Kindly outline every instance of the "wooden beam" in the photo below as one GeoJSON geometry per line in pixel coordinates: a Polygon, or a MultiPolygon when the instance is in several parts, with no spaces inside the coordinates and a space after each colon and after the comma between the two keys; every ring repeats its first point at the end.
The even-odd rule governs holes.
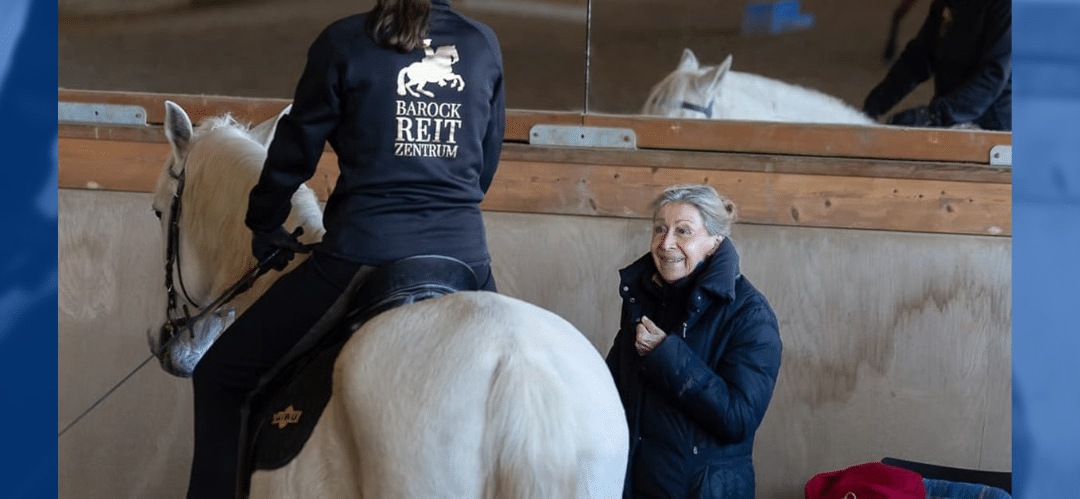
{"type": "MultiPolygon", "coordinates": [[[[166,159],[170,153],[170,147],[165,141],[149,142],[135,142],[120,140],[80,138],[62,138],[58,139],[58,188],[93,189],[138,192],[153,192],[159,175],[164,167],[166,159]]],[[[322,200],[326,200],[337,178],[336,155],[328,151],[320,160],[316,175],[307,183],[322,200]]]]}
{"type": "MultiPolygon", "coordinates": [[[[707,182],[737,201],[742,221],[748,223],[1010,236],[1011,232],[1011,168],[987,166],[990,145],[1011,143],[1011,134],[995,132],[706,121],[510,110],[507,114],[507,132],[499,169],[483,206],[484,210],[641,218],[649,218],[647,203],[666,185],[689,182],[707,182]],[[530,127],[543,124],[631,127],[638,136],[639,150],[611,150],[527,145],[530,127]]],[[[160,126],[166,98],[178,102],[198,121],[199,117],[229,113],[244,121],[257,122],[273,116],[288,104],[287,100],[115,92],[58,90],[60,101],[142,105],[152,126],[59,125],[59,187],[151,192],[169,151],[160,126]]],[[[336,156],[328,147],[309,186],[325,201],[337,178],[336,156]]]]}
{"type": "Polygon", "coordinates": [[[833,125],[702,120],[676,120],[652,117],[612,115],[586,115],[583,122],[588,126],[631,128],[636,132],[638,148],[696,150],[801,155],[808,156],[892,159],[989,164],[991,148],[996,145],[1011,145],[1011,133],[1005,132],[876,126],[833,125]]]}
{"type": "MultiPolygon", "coordinates": [[[[529,129],[536,124],[575,125],[627,128],[635,130],[639,149],[687,150],[809,156],[968,163],[988,166],[990,150],[994,145],[1011,145],[1011,133],[968,130],[781,123],[677,119],[637,116],[585,114],[570,112],[507,110],[505,142],[529,143],[529,129]]],[[[201,117],[229,112],[239,119],[256,123],[275,115],[290,102],[284,99],[252,98],[198,95],[92,91],[58,89],[58,100],[64,102],[85,102],[139,105],[146,109],[148,124],[160,124],[164,117],[164,100],[169,99],[181,104],[197,122],[201,117]]]]}
{"type": "Polygon", "coordinates": [[[506,161],[502,163],[484,204],[485,209],[493,210],[641,218],[652,217],[647,205],[664,186],[679,183],[704,183],[712,185],[733,200],[740,209],[739,220],[746,223],[815,227],[853,228],[897,231],[936,232],[1006,236],[1011,234],[1011,186],[1007,184],[982,184],[933,180],[897,179],[694,169],[506,161]]]}
{"type": "MultiPolygon", "coordinates": [[[[663,186],[694,181],[712,184],[739,204],[742,222],[813,227],[833,227],[1009,236],[1011,232],[1011,184],[1005,183],[971,182],[930,179],[879,178],[871,177],[722,169],[714,165],[702,168],[643,162],[628,165],[618,164],[619,156],[608,156],[611,164],[513,159],[513,146],[502,162],[483,206],[484,210],[640,218],[650,217],[647,204],[663,186]]],[[[59,138],[59,187],[151,192],[170,148],[163,140],[140,141],[63,137],[59,138]]],[[[336,156],[329,151],[324,155],[314,178],[308,183],[324,201],[337,178],[336,156]]]]}
{"type": "Polygon", "coordinates": [[[750,171],[820,175],[915,179],[986,183],[1011,183],[1011,167],[961,163],[902,160],[880,160],[857,158],[837,158],[772,154],[674,150],[636,150],[572,148],[568,147],[538,147],[516,144],[505,144],[501,160],[587,164],[605,164],[630,166],[684,168],[736,171],[750,171]]]}
{"type": "MultiPolygon", "coordinates": [[[[887,178],[897,178],[996,183],[1011,183],[1011,167],[959,163],[900,160],[872,160],[857,158],[833,158],[771,154],[729,153],[702,151],[656,150],[610,150],[581,148],[532,146],[515,143],[505,143],[501,154],[502,161],[556,162],[590,164],[619,164],[629,166],[657,166],[742,171],[751,171],[887,178]]],[[[58,135],[62,138],[105,139],[110,140],[164,142],[164,135],[160,127],[58,125],[58,135]]],[[[328,146],[325,153],[333,154],[328,146]]]]}
{"type": "Polygon", "coordinates": [[[65,102],[136,105],[145,108],[147,124],[158,125],[163,124],[165,111],[164,102],[170,99],[183,107],[195,124],[203,118],[228,113],[243,121],[257,123],[276,115],[291,102],[287,99],[234,97],[203,95],[142,93],[144,92],[97,91],[58,89],[58,102],[65,102]]]}
{"type": "MultiPolygon", "coordinates": [[[[291,102],[287,99],[253,98],[198,95],[76,90],[58,89],[58,102],[69,102],[136,105],[145,108],[147,124],[160,126],[164,121],[164,101],[171,100],[183,107],[195,123],[206,117],[229,113],[241,121],[256,123],[275,116],[291,102]]],[[[507,110],[504,142],[528,142],[530,128],[536,124],[582,125],[581,113],[568,112],[513,110],[507,110]]]]}

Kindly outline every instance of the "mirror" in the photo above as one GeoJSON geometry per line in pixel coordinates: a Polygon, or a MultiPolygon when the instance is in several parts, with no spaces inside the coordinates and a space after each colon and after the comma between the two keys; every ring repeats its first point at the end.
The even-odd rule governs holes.
{"type": "MultiPolygon", "coordinates": [[[[64,89],[197,94],[266,98],[291,98],[312,41],[331,21],[371,9],[374,0],[60,0],[58,16],[58,86],[64,89]]],[[[452,8],[491,27],[500,41],[503,53],[507,108],[583,112],[587,0],[451,0],[452,8]]]]}
{"type": "MultiPolygon", "coordinates": [[[[890,63],[882,58],[893,15],[900,2],[912,4],[897,26],[898,51],[916,34],[925,17],[931,0],[898,0],[887,2],[831,1],[827,2],[669,2],[661,0],[591,0],[587,112],[602,114],[641,114],[653,88],[679,67],[719,67],[712,75],[699,68],[699,81],[686,80],[691,97],[683,107],[675,82],[669,82],[669,95],[660,96],[648,112],[688,118],[706,118],[706,114],[693,108],[708,103],[693,101],[694,85],[703,88],[718,78],[731,78],[725,84],[736,85],[736,75],[746,84],[736,102],[713,106],[715,119],[726,113],[733,116],[766,115],[768,109],[787,109],[803,117],[796,101],[818,98],[813,95],[801,96],[785,91],[786,84],[797,85],[831,96],[854,110],[860,109],[867,94],[887,73],[890,63]],[[721,66],[730,55],[730,66],[724,75],[721,66]],[[769,78],[747,82],[746,74],[769,78]],[[688,52],[695,61],[683,59],[688,52]]],[[[928,81],[907,96],[894,110],[928,103],[933,92],[928,81]]]]}
{"type": "MultiPolygon", "coordinates": [[[[748,85],[744,96],[731,99],[741,105],[743,114],[729,114],[730,103],[709,108],[714,118],[743,119],[766,108],[789,111],[780,121],[799,121],[809,113],[816,122],[832,112],[804,111],[789,103],[834,99],[837,106],[858,110],[871,89],[887,74],[890,62],[882,57],[895,18],[896,52],[918,33],[932,0],[894,0],[889,2],[769,0],[737,2],[670,2],[662,0],[451,0],[454,9],[493,28],[503,50],[508,109],[641,115],[652,89],[679,66],[699,72],[693,87],[705,93],[710,85],[733,84],[738,78],[767,78],[748,85]],[[812,97],[788,97],[786,85],[805,87],[812,97]]],[[[328,23],[371,8],[374,0],[60,0],[58,27],[58,86],[71,89],[199,94],[269,98],[290,98],[306,59],[307,46],[328,23]]],[[[688,92],[670,92],[647,112],[687,118],[707,118],[708,97],[684,98],[688,92]]],[[[928,103],[933,93],[929,80],[911,93],[891,110],[896,111],[928,103]]]]}

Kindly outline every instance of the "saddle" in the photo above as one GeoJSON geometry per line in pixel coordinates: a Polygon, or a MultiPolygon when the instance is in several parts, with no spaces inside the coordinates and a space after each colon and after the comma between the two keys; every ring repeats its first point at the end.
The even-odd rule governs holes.
{"type": "Polygon", "coordinates": [[[403,259],[377,267],[366,267],[358,273],[343,296],[285,357],[263,377],[258,387],[248,398],[242,413],[243,423],[241,431],[237,484],[237,497],[248,497],[251,474],[256,470],[273,470],[286,465],[297,455],[311,434],[332,393],[332,377],[334,363],[342,348],[356,330],[373,317],[390,309],[459,291],[479,289],[476,276],[468,265],[454,258],[430,255],[423,255],[403,259]]]}

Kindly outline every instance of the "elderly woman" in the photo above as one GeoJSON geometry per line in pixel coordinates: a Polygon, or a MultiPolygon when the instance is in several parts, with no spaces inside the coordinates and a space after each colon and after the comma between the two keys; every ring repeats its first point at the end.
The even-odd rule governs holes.
{"type": "Polygon", "coordinates": [[[631,441],[624,498],[653,497],[751,499],[756,495],[752,456],[755,433],[770,403],[781,360],[781,343],[776,316],[765,298],[739,270],[739,257],[728,235],[736,216],[735,205],[707,185],[677,185],[666,188],[653,203],[654,211],[650,252],[620,271],[622,304],[621,326],[607,359],[626,411],[631,441]]]}

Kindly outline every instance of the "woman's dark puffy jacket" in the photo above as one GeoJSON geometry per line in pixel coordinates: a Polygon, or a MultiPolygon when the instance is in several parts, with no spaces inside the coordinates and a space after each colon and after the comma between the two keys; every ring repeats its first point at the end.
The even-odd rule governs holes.
{"type": "Polygon", "coordinates": [[[776,318],[766,299],[739,271],[738,255],[727,237],[716,252],[695,272],[684,313],[675,315],[675,323],[668,319],[667,336],[651,353],[640,357],[634,348],[635,328],[643,314],[652,318],[673,316],[665,311],[657,271],[649,253],[620,272],[623,304],[620,330],[607,357],[627,415],[631,441],[625,497],[652,497],[753,499],[755,490],[752,457],[754,435],[767,410],[779,371],[782,347],[776,318]]]}

